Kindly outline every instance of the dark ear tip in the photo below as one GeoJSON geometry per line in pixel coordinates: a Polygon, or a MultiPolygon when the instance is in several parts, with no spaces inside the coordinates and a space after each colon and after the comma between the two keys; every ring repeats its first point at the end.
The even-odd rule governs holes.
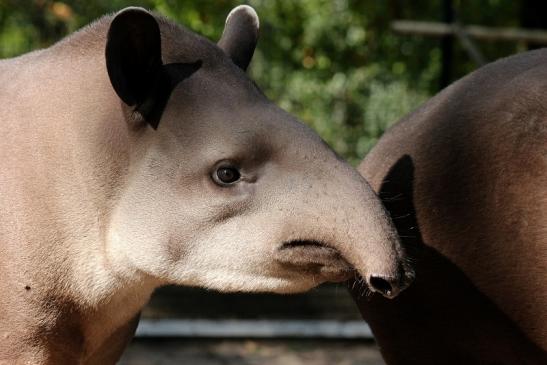
{"type": "Polygon", "coordinates": [[[153,14],[142,8],[138,7],[127,7],[116,14],[111,22],[108,37],[109,42],[113,38],[114,34],[117,34],[117,38],[121,39],[125,37],[129,39],[134,39],[137,41],[141,41],[145,38],[154,37],[158,37],[160,32],[158,24],[153,14]]]}
{"type": "Polygon", "coordinates": [[[150,12],[143,8],[139,7],[128,7],[121,10],[115,14],[111,24],[111,28],[116,25],[122,23],[122,24],[134,27],[139,27],[143,23],[149,23],[153,22],[156,23],[154,16],[150,12]]]}

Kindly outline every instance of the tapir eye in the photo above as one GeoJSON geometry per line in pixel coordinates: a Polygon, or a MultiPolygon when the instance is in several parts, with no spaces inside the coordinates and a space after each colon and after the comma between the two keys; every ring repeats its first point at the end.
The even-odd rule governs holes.
{"type": "Polygon", "coordinates": [[[213,175],[213,179],[217,184],[221,186],[225,186],[233,183],[239,180],[241,176],[239,171],[236,167],[230,166],[221,166],[215,171],[213,175]]]}

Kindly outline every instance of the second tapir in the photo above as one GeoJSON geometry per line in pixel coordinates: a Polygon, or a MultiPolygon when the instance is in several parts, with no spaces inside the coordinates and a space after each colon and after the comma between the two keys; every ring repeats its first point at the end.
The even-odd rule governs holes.
{"type": "Polygon", "coordinates": [[[227,18],[226,28],[218,46],[162,18],[134,7],[100,20],[50,48],[0,62],[0,111],[3,127],[0,160],[0,363],[77,364],[114,363],[134,330],[137,315],[155,288],[167,284],[198,286],[225,291],[269,291],[281,293],[304,291],[325,281],[346,279],[354,267],[372,289],[392,298],[406,286],[412,274],[406,266],[395,231],[373,191],[355,170],[342,161],[309,129],[271,103],[244,73],[253,53],[258,33],[258,19],[251,7],[237,7],[227,18]]]}

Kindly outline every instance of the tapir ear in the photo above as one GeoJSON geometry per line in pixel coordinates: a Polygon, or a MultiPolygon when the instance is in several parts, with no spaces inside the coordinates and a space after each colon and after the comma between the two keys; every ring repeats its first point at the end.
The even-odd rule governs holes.
{"type": "Polygon", "coordinates": [[[162,61],[160,28],[154,16],[142,8],[130,7],[119,12],[112,21],[108,33],[105,53],[107,70],[112,85],[117,94],[125,104],[134,107],[134,111],[141,115],[147,123],[156,129],[160,118],[172,90],[179,82],[188,77],[200,68],[201,60],[194,63],[175,63],[164,65],[162,61]]]}
{"type": "Polygon", "coordinates": [[[161,41],[160,30],[157,22],[153,16],[145,10],[140,8],[126,8],[117,14],[112,21],[109,29],[105,53],[107,70],[113,87],[117,94],[126,104],[131,106],[140,104],[145,100],[149,91],[158,77],[162,66],[161,51],[161,41]]]}
{"type": "Polygon", "coordinates": [[[227,17],[225,27],[222,36],[217,45],[231,58],[234,63],[242,69],[246,70],[251,60],[258,40],[259,28],[259,19],[257,14],[253,8],[247,5],[240,5],[233,9],[227,17]]]}

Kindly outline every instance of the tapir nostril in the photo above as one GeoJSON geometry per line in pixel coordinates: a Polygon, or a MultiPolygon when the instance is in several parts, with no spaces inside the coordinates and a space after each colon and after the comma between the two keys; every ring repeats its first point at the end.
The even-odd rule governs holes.
{"type": "Polygon", "coordinates": [[[393,290],[392,286],[388,280],[379,276],[371,276],[369,280],[369,284],[371,288],[372,289],[377,292],[378,292],[387,297],[392,297],[393,295],[393,290]]]}

